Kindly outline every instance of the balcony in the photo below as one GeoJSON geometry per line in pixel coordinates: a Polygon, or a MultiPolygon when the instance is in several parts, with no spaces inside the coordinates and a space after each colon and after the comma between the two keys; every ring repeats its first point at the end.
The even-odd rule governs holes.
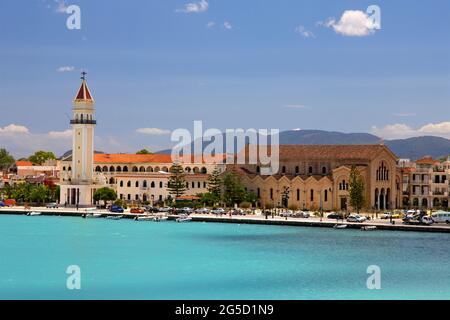
{"type": "Polygon", "coordinates": [[[83,120],[77,119],[75,120],[71,120],[70,123],[72,125],[80,124],[95,125],[97,124],[96,120],[83,120]]]}

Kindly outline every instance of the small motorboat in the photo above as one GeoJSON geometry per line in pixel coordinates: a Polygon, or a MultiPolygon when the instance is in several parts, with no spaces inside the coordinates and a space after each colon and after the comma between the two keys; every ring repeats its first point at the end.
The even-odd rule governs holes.
{"type": "Polygon", "coordinates": [[[153,220],[155,222],[159,222],[168,221],[168,217],[154,217],[153,220]]]}
{"type": "Polygon", "coordinates": [[[138,221],[153,221],[155,218],[152,216],[138,216],[140,217],[135,217],[135,219],[133,220],[138,221]]]}
{"type": "Polygon", "coordinates": [[[361,228],[361,231],[373,231],[377,230],[377,227],[375,226],[365,226],[361,228]]]}
{"type": "Polygon", "coordinates": [[[83,218],[87,219],[92,218],[101,218],[102,216],[102,214],[100,213],[86,213],[88,214],[84,214],[83,217],[83,218]]]}
{"type": "Polygon", "coordinates": [[[30,212],[26,214],[28,215],[26,216],[39,216],[43,214],[40,212],[30,212]]]}
{"type": "Polygon", "coordinates": [[[347,225],[337,224],[339,225],[336,225],[332,228],[337,229],[345,229],[349,226],[347,225]]]}
{"type": "Polygon", "coordinates": [[[191,222],[192,220],[192,218],[187,216],[185,217],[181,217],[176,219],[176,222],[181,223],[187,222],[191,222]]]}
{"type": "Polygon", "coordinates": [[[124,217],[120,215],[118,216],[107,216],[106,219],[111,220],[120,220],[124,217]]]}

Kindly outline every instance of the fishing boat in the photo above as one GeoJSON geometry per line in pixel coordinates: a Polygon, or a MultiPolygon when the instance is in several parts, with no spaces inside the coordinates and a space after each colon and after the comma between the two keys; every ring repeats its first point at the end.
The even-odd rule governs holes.
{"type": "Polygon", "coordinates": [[[377,230],[377,227],[375,226],[365,226],[361,228],[361,231],[373,231],[377,230]]]}
{"type": "Polygon", "coordinates": [[[120,220],[124,217],[120,215],[118,216],[107,216],[106,219],[111,220],[120,220]]]}
{"type": "Polygon", "coordinates": [[[336,225],[332,228],[337,229],[345,229],[349,226],[348,225],[344,225],[341,224],[337,225],[336,225]]]}
{"type": "Polygon", "coordinates": [[[26,216],[39,216],[43,214],[40,212],[30,212],[26,214],[28,215],[26,216]]]}

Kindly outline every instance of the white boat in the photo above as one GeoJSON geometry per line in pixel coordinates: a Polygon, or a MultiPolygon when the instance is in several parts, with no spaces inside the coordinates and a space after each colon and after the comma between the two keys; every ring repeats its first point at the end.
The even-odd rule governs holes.
{"type": "Polygon", "coordinates": [[[160,222],[167,221],[168,219],[168,217],[154,217],[153,220],[155,222],[160,222]]]}
{"type": "Polygon", "coordinates": [[[39,216],[43,214],[40,212],[30,212],[26,214],[28,215],[26,216],[39,216]]]}
{"type": "Polygon", "coordinates": [[[377,230],[377,227],[375,226],[365,226],[361,228],[361,231],[373,231],[377,230]]]}
{"type": "Polygon", "coordinates": [[[176,218],[176,222],[181,223],[187,222],[191,222],[192,220],[192,218],[190,217],[181,217],[177,219],[176,218]]]}
{"type": "Polygon", "coordinates": [[[82,217],[87,218],[101,218],[102,216],[102,214],[100,213],[88,213],[90,214],[86,214],[82,217]]]}
{"type": "Polygon", "coordinates": [[[339,224],[341,225],[336,225],[332,228],[337,229],[345,229],[349,226],[347,225],[343,225],[339,224]]]}
{"type": "Polygon", "coordinates": [[[107,216],[106,219],[111,220],[120,220],[124,217],[120,215],[118,216],[107,216]]]}
{"type": "Polygon", "coordinates": [[[138,216],[140,217],[136,217],[135,220],[136,221],[153,221],[155,218],[152,216],[138,216]]]}

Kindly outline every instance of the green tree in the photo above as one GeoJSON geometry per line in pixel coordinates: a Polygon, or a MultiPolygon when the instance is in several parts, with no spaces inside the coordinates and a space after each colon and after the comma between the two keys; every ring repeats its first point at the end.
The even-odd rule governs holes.
{"type": "Polygon", "coordinates": [[[53,152],[42,151],[41,149],[41,151],[37,151],[34,155],[30,156],[28,160],[34,164],[37,165],[41,165],[45,163],[47,161],[56,159],[56,158],[53,152]]]}
{"type": "Polygon", "coordinates": [[[136,153],[136,154],[140,154],[144,155],[149,154],[153,154],[147,149],[143,149],[137,152],[136,153]]]}
{"type": "Polygon", "coordinates": [[[1,150],[0,148],[0,171],[7,171],[14,165],[15,161],[14,157],[12,155],[11,156],[7,150],[2,148],[1,150]]]}
{"type": "Polygon", "coordinates": [[[187,190],[188,189],[186,183],[183,167],[180,164],[174,163],[171,169],[171,174],[168,181],[167,186],[167,190],[170,192],[168,193],[176,198],[177,198],[183,195],[187,190]]]}
{"type": "Polygon", "coordinates": [[[224,175],[223,180],[223,185],[224,189],[223,196],[223,200],[227,206],[231,207],[242,202],[246,200],[247,193],[244,188],[235,172],[229,172],[224,175]]]}
{"type": "Polygon", "coordinates": [[[222,180],[220,176],[221,174],[220,168],[216,167],[211,174],[209,178],[207,183],[208,185],[208,191],[211,196],[212,201],[213,200],[215,199],[215,203],[216,202],[220,201],[222,190],[222,180]]]}
{"type": "Polygon", "coordinates": [[[349,183],[349,187],[350,205],[357,211],[358,215],[360,211],[364,206],[365,202],[365,185],[364,180],[360,172],[356,166],[353,166],[350,173],[349,183]]]}
{"type": "Polygon", "coordinates": [[[106,202],[111,201],[115,201],[117,198],[117,194],[113,189],[105,187],[105,188],[98,189],[94,194],[93,198],[95,202],[104,201],[106,204],[106,202]]]}

